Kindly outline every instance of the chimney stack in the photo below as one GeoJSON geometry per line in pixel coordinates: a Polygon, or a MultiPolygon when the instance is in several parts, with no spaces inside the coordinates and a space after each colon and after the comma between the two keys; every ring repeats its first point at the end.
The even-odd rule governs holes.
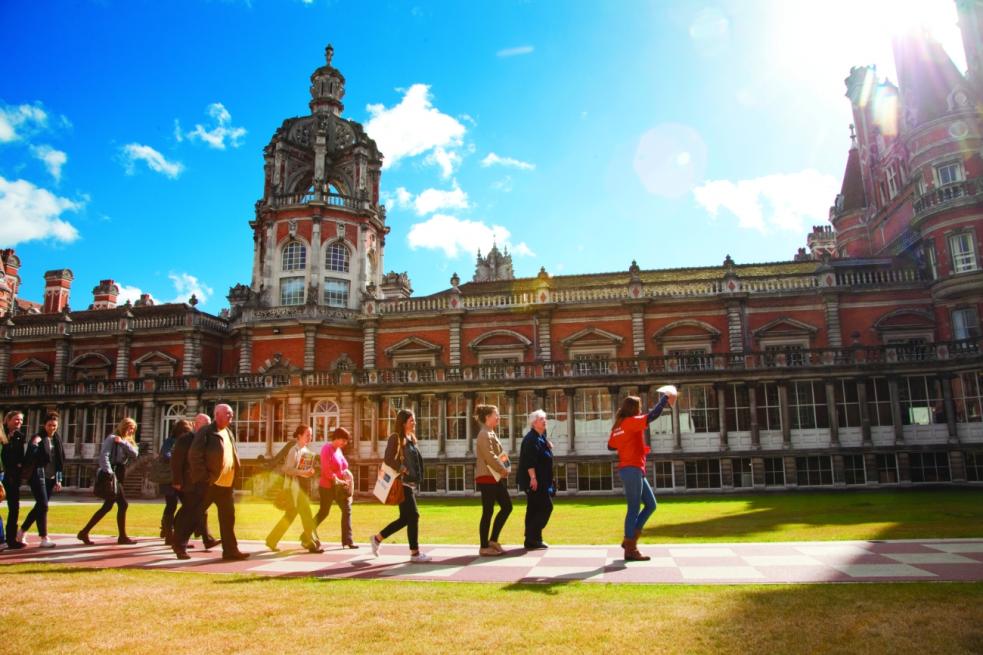
{"type": "Polygon", "coordinates": [[[99,285],[93,289],[93,303],[91,308],[95,310],[104,309],[114,309],[117,305],[117,299],[120,291],[118,286],[112,279],[100,281],[99,285]]]}
{"type": "Polygon", "coordinates": [[[60,313],[68,306],[71,284],[74,278],[72,271],[68,269],[60,269],[46,272],[44,275],[45,279],[45,285],[43,313],[60,313]]]}

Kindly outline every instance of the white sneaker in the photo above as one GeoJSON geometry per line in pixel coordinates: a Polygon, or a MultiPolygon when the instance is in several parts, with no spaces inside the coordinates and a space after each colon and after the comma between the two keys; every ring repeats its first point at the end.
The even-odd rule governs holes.
{"type": "Polygon", "coordinates": [[[379,549],[381,544],[376,535],[373,535],[370,540],[371,549],[374,557],[378,557],[379,553],[379,549]]]}
{"type": "Polygon", "coordinates": [[[44,538],[43,536],[39,545],[42,548],[52,548],[56,546],[56,544],[46,536],[44,538]]]}
{"type": "Polygon", "coordinates": [[[17,541],[23,543],[25,542],[25,531],[22,529],[18,529],[17,532],[17,541]]]}
{"type": "Polygon", "coordinates": [[[6,542],[0,542],[0,551],[6,550],[7,546],[6,542]]]}
{"type": "Polygon", "coordinates": [[[422,552],[418,552],[417,554],[411,554],[410,561],[415,563],[428,562],[432,560],[431,556],[428,555],[422,552]]]}

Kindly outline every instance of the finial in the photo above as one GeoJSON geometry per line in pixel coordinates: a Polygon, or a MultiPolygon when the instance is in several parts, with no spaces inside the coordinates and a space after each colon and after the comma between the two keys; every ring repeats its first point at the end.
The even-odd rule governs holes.
{"type": "Polygon", "coordinates": [[[854,124],[850,124],[849,127],[850,131],[851,147],[853,149],[857,148],[857,137],[855,132],[855,128],[854,124]]]}
{"type": "Polygon", "coordinates": [[[455,272],[450,279],[451,287],[455,288],[459,287],[460,279],[457,273],[455,272]]]}
{"type": "Polygon", "coordinates": [[[325,53],[326,65],[330,66],[332,62],[332,58],[333,56],[334,50],[333,46],[329,43],[325,49],[325,53]]]}
{"type": "Polygon", "coordinates": [[[199,302],[196,296],[196,294],[192,294],[190,298],[189,299],[188,304],[193,307],[195,307],[198,303],[199,302]]]}

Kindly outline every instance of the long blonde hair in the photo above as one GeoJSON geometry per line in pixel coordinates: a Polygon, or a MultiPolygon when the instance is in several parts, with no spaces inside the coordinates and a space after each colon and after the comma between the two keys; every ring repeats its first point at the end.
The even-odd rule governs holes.
{"type": "Polygon", "coordinates": [[[4,445],[9,444],[9,438],[6,426],[9,421],[15,416],[19,415],[23,417],[23,412],[17,410],[13,410],[8,412],[4,415],[2,424],[0,424],[0,444],[4,445]]]}
{"type": "Polygon", "coordinates": [[[130,417],[124,417],[118,424],[115,431],[115,435],[120,436],[132,444],[135,444],[135,437],[134,437],[137,426],[136,421],[130,417]],[[134,434],[128,434],[130,426],[133,428],[134,434]]]}

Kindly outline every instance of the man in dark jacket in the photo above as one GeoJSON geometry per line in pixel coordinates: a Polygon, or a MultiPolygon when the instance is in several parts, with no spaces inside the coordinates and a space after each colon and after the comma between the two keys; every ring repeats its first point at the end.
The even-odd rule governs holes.
{"type": "Polygon", "coordinates": [[[233,488],[235,476],[241,467],[235,443],[235,437],[230,427],[234,413],[230,405],[222,404],[215,407],[214,422],[201,428],[195,435],[188,452],[188,467],[182,484],[188,503],[188,512],[182,516],[176,531],[173,548],[178,559],[188,559],[185,546],[194,526],[195,520],[213,504],[217,506],[224,560],[245,560],[249,555],[239,551],[234,531],[235,515],[233,488]]]}
{"type": "MultiPolygon", "coordinates": [[[[182,506],[175,515],[171,526],[166,526],[174,529],[166,529],[165,542],[173,545],[176,528],[183,514],[188,511],[188,493],[184,490],[191,487],[190,482],[188,454],[196,432],[189,428],[189,424],[185,421],[183,426],[175,429],[174,441],[170,451],[169,463],[171,480],[170,484],[182,506]]],[[[206,513],[202,512],[194,526],[195,534],[202,537],[203,545],[207,550],[221,543],[211,535],[208,529],[206,513]]],[[[195,420],[195,426],[199,429],[210,423],[210,419],[207,415],[199,414],[195,420]]],[[[198,510],[202,509],[199,502],[198,510]]],[[[184,544],[185,549],[189,546],[184,544]]],[[[178,426],[183,422],[179,421],[178,426]]],[[[162,455],[164,450],[162,446],[162,455]]]]}
{"type": "Polygon", "coordinates": [[[526,549],[533,550],[545,549],[549,546],[543,541],[542,532],[549,520],[553,508],[552,497],[555,493],[553,478],[553,460],[552,445],[546,436],[547,416],[542,410],[537,410],[530,415],[530,429],[523,439],[521,446],[519,466],[517,477],[519,488],[527,493],[527,507],[525,519],[525,534],[524,545],[526,549]]]}

